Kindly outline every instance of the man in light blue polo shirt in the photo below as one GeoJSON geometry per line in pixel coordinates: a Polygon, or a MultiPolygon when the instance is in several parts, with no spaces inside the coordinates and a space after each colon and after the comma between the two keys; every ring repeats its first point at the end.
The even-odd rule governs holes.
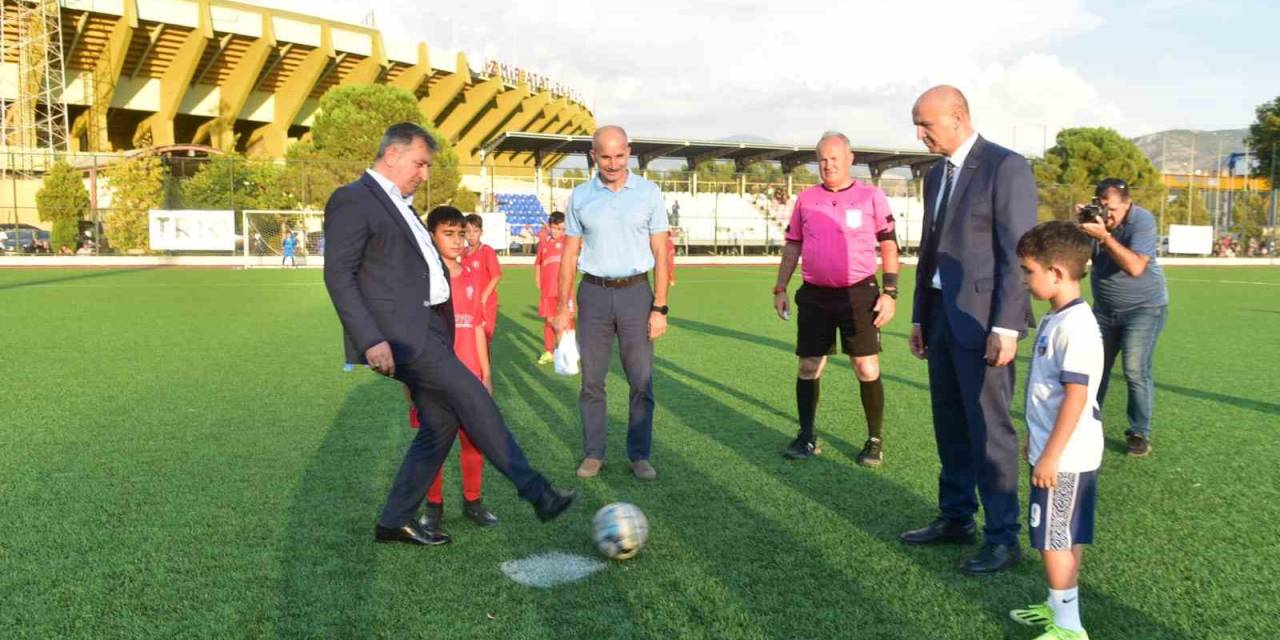
{"type": "Polygon", "coordinates": [[[652,382],[653,342],[665,333],[667,325],[667,295],[669,278],[667,256],[668,219],[659,188],[653,183],[629,172],[630,144],[623,128],[607,125],[594,132],[591,157],[597,166],[597,176],[573,189],[566,214],[566,238],[560,272],[559,305],[554,322],[557,333],[568,328],[571,316],[574,278],[580,270],[583,278],[576,297],[578,308],[577,337],[581,360],[582,387],[579,402],[583,425],[584,459],[577,472],[583,478],[595,476],[602,468],[605,451],[606,413],[605,377],[611,360],[614,337],[620,342],[622,364],[630,385],[627,448],[633,474],[643,481],[657,478],[650,461],[654,400],[652,382]],[[655,273],[651,289],[648,274],[651,269],[655,273]]]}

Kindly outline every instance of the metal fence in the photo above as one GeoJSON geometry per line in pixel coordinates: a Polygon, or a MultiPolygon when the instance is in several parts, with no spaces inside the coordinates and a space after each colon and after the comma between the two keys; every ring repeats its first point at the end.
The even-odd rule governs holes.
{"type": "MultiPolygon", "coordinates": [[[[660,185],[673,226],[681,230],[676,240],[679,253],[691,255],[746,255],[779,253],[795,194],[811,185],[773,175],[755,173],[702,175],[686,171],[638,171],[660,185]]],[[[319,210],[335,188],[360,176],[368,161],[340,161],[249,159],[236,156],[157,155],[161,168],[152,208],[235,210],[238,225],[245,209],[319,210]]],[[[1270,223],[1276,192],[1206,188],[1159,189],[1134,189],[1134,200],[1157,215],[1163,235],[1171,224],[1212,225],[1218,253],[1239,255],[1262,255],[1275,252],[1275,229],[1270,223]]],[[[468,211],[499,212],[505,194],[533,194],[544,213],[566,208],[571,190],[589,178],[582,168],[536,170],[531,167],[491,166],[434,167],[436,178],[421,186],[416,204],[424,212],[434,205],[450,200],[468,211]],[[451,171],[463,178],[456,192],[442,186],[451,171]]],[[[80,170],[89,198],[74,245],[63,251],[93,254],[146,252],[146,248],[124,246],[112,235],[131,211],[122,207],[113,184],[113,169],[126,159],[120,154],[68,154],[60,158],[80,170]]],[[[39,172],[14,170],[32,165],[16,154],[0,154],[0,251],[7,253],[58,252],[36,207],[36,194],[42,186],[39,172]]],[[[878,182],[889,197],[899,228],[899,244],[907,255],[918,245],[923,206],[920,180],[888,174],[878,182]]],[[[1040,185],[1040,219],[1072,219],[1076,203],[1088,202],[1092,195],[1090,186],[1040,185]]],[[[539,224],[525,221],[511,223],[508,246],[499,248],[514,254],[531,252],[539,224]]],[[[52,165],[48,154],[40,154],[40,167],[52,165]]]]}

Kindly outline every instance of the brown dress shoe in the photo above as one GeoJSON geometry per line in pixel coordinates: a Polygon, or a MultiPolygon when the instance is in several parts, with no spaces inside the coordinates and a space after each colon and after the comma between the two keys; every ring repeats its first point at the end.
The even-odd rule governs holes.
{"type": "Polygon", "coordinates": [[[577,476],[581,478],[590,478],[596,476],[600,471],[603,465],[601,459],[589,458],[585,458],[582,462],[577,470],[577,476]]]}
{"type": "Polygon", "coordinates": [[[655,480],[657,475],[656,471],[647,460],[638,460],[632,462],[631,466],[633,474],[639,479],[645,481],[650,481],[655,480]]]}

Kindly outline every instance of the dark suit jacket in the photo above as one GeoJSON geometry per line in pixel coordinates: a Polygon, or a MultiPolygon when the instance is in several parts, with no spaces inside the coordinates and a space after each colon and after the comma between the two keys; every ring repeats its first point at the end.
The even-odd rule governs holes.
{"type": "MultiPolygon", "coordinates": [[[[971,349],[982,349],[992,325],[1025,333],[1032,320],[1029,296],[1023,281],[1016,252],[1017,241],[1036,224],[1038,201],[1036,185],[1028,162],[1016,153],[978,137],[966,159],[949,200],[948,209],[937,232],[936,264],[942,283],[942,298],[947,320],[958,344],[971,349]]],[[[945,169],[945,159],[934,164],[926,174],[922,247],[929,247],[934,240],[931,236],[935,208],[945,169]]],[[[912,322],[921,324],[925,336],[929,336],[927,294],[932,286],[922,269],[918,269],[912,322]]]]}
{"type": "MultiPolygon", "coordinates": [[[[429,339],[430,301],[430,279],[425,259],[416,238],[388,195],[372,177],[365,173],[356,181],[341,187],[332,194],[325,208],[324,230],[326,243],[324,281],[344,330],[346,362],[365,364],[365,350],[385,340],[389,343],[397,363],[410,362],[418,358],[429,339]]],[[[443,318],[451,349],[454,324],[451,299],[443,307],[443,318]]],[[[448,282],[449,272],[441,260],[439,264],[448,282]]]]}

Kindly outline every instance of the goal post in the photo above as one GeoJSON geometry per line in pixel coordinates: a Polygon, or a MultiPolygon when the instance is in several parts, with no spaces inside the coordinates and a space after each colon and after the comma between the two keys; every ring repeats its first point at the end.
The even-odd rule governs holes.
{"type": "Polygon", "coordinates": [[[314,260],[324,255],[323,211],[305,210],[242,210],[243,258],[245,268],[262,267],[317,266],[323,264],[323,260],[314,260]],[[287,234],[293,235],[293,262],[286,258],[287,234]]]}

